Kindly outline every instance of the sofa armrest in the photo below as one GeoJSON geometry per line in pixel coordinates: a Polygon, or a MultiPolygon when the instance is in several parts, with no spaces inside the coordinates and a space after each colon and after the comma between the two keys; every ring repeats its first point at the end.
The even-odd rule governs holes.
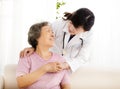
{"type": "Polygon", "coordinates": [[[4,89],[18,89],[16,78],[16,70],[17,64],[7,64],[4,69],[4,89]]]}
{"type": "Polygon", "coordinates": [[[4,81],[3,82],[3,77],[4,76],[0,75],[0,89],[3,89],[3,85],[4,81]]]}

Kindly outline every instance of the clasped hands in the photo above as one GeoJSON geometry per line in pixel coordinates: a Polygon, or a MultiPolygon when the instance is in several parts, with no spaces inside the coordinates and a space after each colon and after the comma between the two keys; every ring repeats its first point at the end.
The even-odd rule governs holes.
{"type": "Polygon", "coordinates": [[[51,62],[49,63],[48,63],[44,65],[43,66],[44,70],[47,72],[58,72],[62,70],[66,69],[64,63],[56,62],[51,62]]]}

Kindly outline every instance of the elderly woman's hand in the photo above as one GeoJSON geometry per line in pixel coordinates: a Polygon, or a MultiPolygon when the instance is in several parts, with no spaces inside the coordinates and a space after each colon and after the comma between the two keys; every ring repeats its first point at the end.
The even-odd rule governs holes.
{"type": "Polygon", "coordinates": [[[44,65],[44,68],[46,72],[58,72],[62,70],[62,68],[59,62],[51,62],[49,63],[44,65]]]}

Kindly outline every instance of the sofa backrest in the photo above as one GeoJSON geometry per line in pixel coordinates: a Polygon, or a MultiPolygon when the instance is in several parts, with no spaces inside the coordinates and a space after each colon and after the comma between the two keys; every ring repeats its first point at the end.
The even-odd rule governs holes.
{"type": "Polygon", "coordinates": [[[76,72],[71,75],[71,86],[72,88],[70,89],[120,89],[120,70],[118,69],[105,69],[101,67],[101,68],[90,67],[88,66],[86,67],[80,67],[76,72]]]}

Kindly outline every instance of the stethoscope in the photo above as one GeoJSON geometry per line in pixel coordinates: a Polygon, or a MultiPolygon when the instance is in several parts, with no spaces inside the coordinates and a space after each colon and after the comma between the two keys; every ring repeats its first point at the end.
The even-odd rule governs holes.
{"type": "MultiPolygon", "coordinates": [[[[64,54],[64,50],[65,46],[64,48],[64,43],[66,32],[64,32],[63,37],[63,42],[62,47],[63,51],[62,52],[62,57],[64,54]]],[[[83,39],[82,38],[78,38],[81,40],[81,48],[83,45],[83,39]]],[[[80,50],[79,49],[79,51],[80,51],[80,50]]]]}

